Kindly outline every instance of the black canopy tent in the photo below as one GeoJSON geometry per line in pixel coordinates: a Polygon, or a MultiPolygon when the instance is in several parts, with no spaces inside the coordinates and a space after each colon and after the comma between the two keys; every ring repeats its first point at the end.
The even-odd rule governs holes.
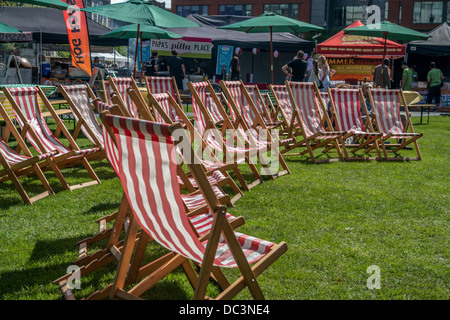
{"type": "MultiPolygon", "coordinates": [[[[0,11],[0,21],[16,28],[24,32],[32,32],[33,36],[33,41],[45,43],[62,44],[68,44],[68,39],[66,26],[63,11],[51,8],[31,7],[2,7],[0,11]]],[[[108,46],[115,46],[128,45],[128,41],[115,39],[102,38],[98,37],[110,31],[110,29],[103,26],[88,18],[88,26],[90,42],[91,45],[108,46]]]]}

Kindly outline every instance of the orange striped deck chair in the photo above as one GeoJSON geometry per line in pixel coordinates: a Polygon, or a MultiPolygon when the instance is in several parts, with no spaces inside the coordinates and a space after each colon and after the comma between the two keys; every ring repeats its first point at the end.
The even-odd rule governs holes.
{"type": "Polygon", "coordinates": [[[212,272],[219,272],[221,268],[238,268],[242,276],[233,282],[225,281],[224,274],[217,278],[223,290],[215,299],[230,299],[247,286],[255,299],[263,299],[264,296],[258,282],[257,277],[287,251],[287,245],[283,242],[277,244],[252,237],[235,231],[227,217],[226,207],[220,204],[207,180],[201,167],[195,164],[188,164],[204,195],[212,218],[207,223],[209,227],[202,231],[196,222],[189,219],[183,205],[177,180],[177,166],[174,160],[175,142],[172,134],[177,130],[183,130],[179,124],[170,125],[109,115],[104,115],[104,122],[113,129],[119,153],[119,177],[133,213],[115,279],[109,292],[112,299],[136,299],[171,272],[178,266],[182,267],[194,289],[193,299],[205,299],[208,285],[212,272]],[[169,250],[171,257],[130,289],[126,291],[127,281],[135,268],[149,270],[145,266],[141,267],[142,259],[136,259],[134,252],[134,242],[139,226],[147,237],[153,239],[162,246],[169,250]],[[201,266],[197,274],[190,261],[201,266]]]}
{"type": "Polygon", "coordinates": [[[99,179],[88,161],[89,158],[94,158],[102,151],[99,147],[94,147],[86,149],[80,149],[60,118],[58,116],[40,87],[33,87],[11,88],[4,87],[3,90],[6,96],[11,103],[14,115],[21,129],[22,136],[26,137],[35,150],[42,155],[57,149],[58,153],[48,159],[48,163],[57,176],[64,188],[70,190],[100,183],[99,179]],[[88,172],[92,181],[70,186],[67,182],[59,168],[72,166],[82,164],[88,172]],[[53,133],[47,125],[42,115],[38,106],[38,94],[51,114],[57,125],[57,130],[63,133],[64,137],[68,140],[70,147],[63,144],[53,133]]]}
{"type": "MultiPolygon", "coordinates": [[[[365,150],[366,154],[375,146],[377,157],[350,157],[346,156],[346,160],[371,159],[381,160],[381,156],[378,144],[378,141],[381,137],[381,133],[376,133],[373,128],[372,123],[368,117],[364,124],[361,115],[361,107],[368,109],[365,104],[361,105],[363,95],[360,89],[342,89],[328,88],[328,94],[331,110],[333,111],[335,127],[337,131],[346,131],[347,133],[343,136],[343,140],[351,138],[352,144],[346,143],[346,150],[352,153],[362,149],[365,150]]],[[[368,114],[367,109],[365,114],[368,114]]]]}
{"type": "Polygon", "coordinates": [[[386,160],[402,161],[417,160],[422,160],[421,154],[419,149],[418,140],[424,134],[415,132],[405,98],[402,90],[395,90],[381,89],[377,88],[369,91],[369,100],[372,106],[375,126],[374,129],[383,135],[380,143],[386,160]],[[398,154],[398,152],[410,144],[413,144],[417,155],[416,157],[405,157],[398,154]],[[403,125],[400,114],[400,104],[405,108],[406,118],[406,126],[403,125]]]}
{"type": "MultiPolygon", "coordinates": [[[[297,117],[301,135],[303,139],[297,142],[296,146],[301,146],[307,148],[299,154],[308,154],[314,163],[324,162],[339,161],[344,159],[341,149],[341,145],[344,149],[346,147],[342,138],[346,133],[345,131],[328,131],[325,128],[325,122],[328,129],[332,129],[332,125],[322,98],[315,82],[296,82],[286,81],[286,85],[290,98],[291,104],[295,111],[297,117]],[[325,147],[330,144],[337,150],[338,158],[317,159],[313,151],[319,148],[325,147]]],[[[329,154],[330,147],[323,149],[323,153],[329,154]]]]}
{"type": "Polygon", "coordinates": [[[0,114],[10,129],[18,145],[18,149],[14,150],[0,137],[0,182],[11,181],[21,197],[24,203],[31,204],[47,196],[54,194],[54,192],[51,187],[41,169],[39,163],[44,162],[49,158],[56,155],[57,150],[33,156],[25,142],[7,115],[7,113],[2,104],[0,102],[0,114]],[[36,175],[46,190],[34,196],[29,196],[20,180],[23,177],[29,176],[32,175],[36,175]]]}

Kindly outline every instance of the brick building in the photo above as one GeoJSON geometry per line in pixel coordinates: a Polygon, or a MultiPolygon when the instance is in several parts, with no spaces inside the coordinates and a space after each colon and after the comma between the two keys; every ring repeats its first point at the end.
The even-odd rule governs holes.
{"type": "Polygon", "coordinates": [[[272,11],[293,18],[329,28],[342,28],[357,20],[364,20],[364,8],[371,5],[379,6],[381,20],[387,20],[420,31],[429,31],[445,21],[450,22],[450,1],[438,0],[423,1],[419,0],[261,0],[172,0],[171,11],[185,17],[190,14],[213,15],[236,15],[257,16],[265,12],[272,11]]]}

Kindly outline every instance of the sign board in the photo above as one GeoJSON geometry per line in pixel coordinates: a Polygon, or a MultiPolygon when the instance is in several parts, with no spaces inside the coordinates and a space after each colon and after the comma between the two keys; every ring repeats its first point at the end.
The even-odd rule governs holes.
{"type": "Polygon", "coordinates": [[[218,48],[217,59],[216,70],[216,74],[221,74],[222,66],[226,66],[225,67],[228,72],[228,67],[230,64],[231,60],[233,56],[233,46],[219,45],[218,48]]]}
{"type": "Polygon", "coordinates": [[[336,71],[331,80],[336,80],[355,79],[361,81],[365,79],[371,81],[372,79],[372,72],[376,66],[380,63],[379,59],[353,58],[328,58],[328,63],[331,69],[333,69],[336,71]]]}
{"type": "Polygon", "coordinates": [[[152,39],[150,46],[152,51],[158,51],[158,54],[170,56],[172,50],[176,50],[178,52],[178,56],[188,58],[211,59],[213,45],[211,38],[184,37],[179,39],[152,39]]]}

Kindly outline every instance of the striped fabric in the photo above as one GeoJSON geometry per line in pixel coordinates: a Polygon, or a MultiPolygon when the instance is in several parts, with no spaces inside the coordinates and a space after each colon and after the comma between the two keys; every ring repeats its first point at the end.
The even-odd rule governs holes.
{"type": "Polygon", "coordinates": [[[377,116],[379,129],[383,135],[393,134],[392,136],[399,139],[419,135],[421,133],[406,133],[403,126],[400,115],[400,111],[399,90],[379,89],[371,89],[374,104],[372,107],[377,116]]]}
{"type": "Polygon", "coordinates": [[[98,113],[102,113],[102,112],[110,109],[111,105],[111,103],[106,103],[99,100],[96,100],[94,104],[94,106],[96,109],[98,113]]]}
{"type": "Polygon", "coordinates": [[[117,88],[118,92],[116,92],[122,99],[124,102],[126,107],[130,113],[134,118],[138,118],[138,112],[137,107],[129,95],[126,90],[129,88],[132,88],[132,78],[130,77],[110,77],[109,80],[115,84],[117,88]]]}
{"type": "MultiPolygon", "coordinates": [[[[78,85],[62,86],[69,96],[73,103],[80,113],[84,120],[86,125],[89,126],[93,133],[100,142],[103,143],[103,139],[102,130],[99,124],[93,111],[93,107],[90,100],[86,85],[82,84],[78,85]]],[[[83,124],[81,128],[86,137],[92,142],[95,143],[95,140],[91,136],[89,131],[88,131],[83,124]]],[[[76,122],[80,121],[77,116],[75,112],[73,112],[76,122]]]]}
{"type": "Polygon", "coordinates": [[[104,82],[106,100],[107,105],[108,104],[112,104],[111,98],[112,90],[111,86],[109,82],[109,80],[105,81],[104,82]]]}
{"type": "Polygon", "coordinates": [[[278,106],[283,112],[286,120],[288,124],[290,124],[292,120],[293,112],[293,108],[292,108],[289,96],[287,89],[285,85],[271,85],[271,88],[274,95],[277,99],[279,106],[278,106]]]}
{"type": "Polygon", "coordinates": [[[147,78],[149,86],[150,91],[152,94],[156,94],[169,92],[171,96],[176,97],[176,94],[173,83],[173,78],[171,77],[164,77],[148,76],[147,78]]]}
{"type": "Polygon", "coordinates": [[[360,101],[360,95],[359,90],[355,89],[330,89],[331,97],[333,100],[338,120],[342,130],[355,133],[364,133],[364,126],[363,122],[361,118],[360,101]]]}
{"type": "MultiPolygon", "coordinates": [[[[204,206],[207,204],[205,199],[202,193],[197,193],[199,194],[181,194],[181,197],[183,202],[186,206],[189,211],[193,210],[202,206],[204,206]]],[[[226,196],[219,187],[213,185],[212,188],[217,198],[221,198],[226,196]]]]}
{"type": "Polygon", "coordinates": [[[199,132],[205,140],[208,145],[215,150],[222,151],[223,149],[223,143],[226,143],[226,147],[230,153],[237,154],[242,154],[247,152],[251,150],[257,150],[254,148],[243,148],[234,146],[231,142],[227,143],[222,135],[218,132],[216,133],[209,130],[206,139],[205,134],[207,127],[207,119],[215,123],[212,118],[212,114],[207,106],[217,108],[213,100],[209,95],[207,88],[210,85],[207,81],[201,82],[191,83],[193,87],[200,99],[203,104],[208,110],[208,114],[204,115],[196,99],[192,99],[192,104],[194,117],[197,125],[197,128],[199,132]]]}
{"type": "Polygon", "coordinates": [[[299,111],[300,122],[301,120],[306,137],[312,136],[315,134],[319,133],[321,134],[315,138],[317,139],[322,139],[337,138],[345,132],[327,132],[321,123],[322,115],[319,108],[319,100],[314,91],[314,83],[310,82],[289,82],[295,104],[299,111]]]}
{"type": "MultiPolygon", "coordinates": [[[[267,107],[268,103],[264,100],[264,98],[260,93],[257,85],[245,85],[245,87],[247,91],[264,122],[267,128],[274,128],[278,126],[283,123],[280,121],[275,121],[271,118],[270,113],[267,107]]],[[[267,94],[265,98],[266,99],[268,99],[267,94]]]]}
{"type": "MultiPolygon", "coordinates": [[[[18,153],[9,147],[5,142],[5,141],[0,138],[0,152],[3,157],[6,161],[6,162],[12,166],[20,163],[27,160],[31,159],[33,157],[31,157],[18,153]]],[[[52,151],[44,154],[41,154],[35,157],[37,161],[41,161],[50,157],[54,156],[56,153],[56,151],[52,151]]]]}
{"type": "MultiPolygon", "coordinates": [[[[28,122],[38,137],[44,148],[44,150],[42,150],[37,142],[28,130],[26,136],[32,145],[39,153],[44,154],[51,151],[56,150],[61,154],[73,151],[60,142],[53,134],[44,120],[38,107],[38,90],[34,87],[25,87],[21,88],[7,88],[16,102],[28,122]]],[[[68,158],[71,159],[76,157],[89,155],[99,151],[99,148],[89,148],[91,149],[77,150],[75,151],[75,155],[68,158]]],[[[14,109],[15,116],[21,128],[23,128],[24,124],[20,118],[14,109]]]]}
{"type": "MultiPolygon", "coordinates": [[[[227,179],[222,172],[216,170],[211,173],[212,174],[207,176],[208,182],[212,185],[216,184],[222,180],[223,180],[227,179]]],[[[196,187],[197,189],[198,185],[196,181],[195,178],[191,177],[189,178],[188,178],[191,184],[195,189],[196,187]]],[[[183,183],[182,179],[179,176],[178,178],[178,182],[179,182],[181,186],[183,183]]]]}
{"type": "MultiPolygon", "coordinates": [[[[173,122],[179,122],[183,125],[183,122],[176,112],[176,111],[172,106],[169,100],[170,97],[168,93],[160,93],[156,94],[152,93],[153,97],[157,100],[159,104],[165,112],[170,118],[173,122]]],[[[162,117],[156,109],[155,111],[155,120],[156,120],[161,123],[165,123],[164,119],[162,117]]]]}
{"type": "MultiPolygon", "coordinates": [[[[203,261],[207,242],[200,242],[193,232],[183,204],[177,179],[176,163],[172,160],[174,151],[174,142],[171,138],[168,125],[133,119],[108,115],[106,120],[108,124],[114,131],[119,153],[119,177],[135,217],[143,230],[164,247],[198,263],[203,261]]],[[[241,234],[236,234],[240,243],[244,244],[245,253],[249,263],[259,260],[274,244],[241,234]]],[[[214,260],[215,265],[221,267],[236,267],[236,263],[225,241],[221,241],[214,260]]]]}

